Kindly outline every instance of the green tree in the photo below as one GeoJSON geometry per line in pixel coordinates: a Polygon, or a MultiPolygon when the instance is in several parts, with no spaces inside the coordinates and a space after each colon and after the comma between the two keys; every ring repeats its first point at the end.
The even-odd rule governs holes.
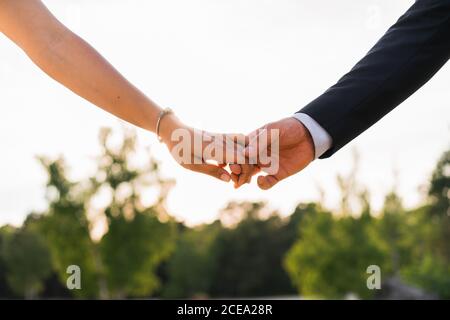
{"type": "Polygon", "coordinates": [[[111,130],[103,129],[100,135],[101,153],[98,159],[98,170],[94,175],[79,182],[73,182],[67,178],[67,168],[62,158],[55,161],[42,158],[41,162],[48,173],[47,196],[50,207],[40,220],[37,227],[44,236],[51,250],[53,264],[59,275],[61,282],[65,283],[68,276],[66,272],[68,265],[78,265],[82,272],[82,290],[72,291],[78,297],[121,298],[131,296],[144,297],[152,294],[159,284],[155,269],[161,262],[168,258],[173,249],[176,234],[172,220],[164,209],[164,201],[173,182],[160,178],[158,164],[150,158],[145,166],[133,164],[136,159],[136,135],[132,132],[126,132],[118,144],[112,143],[111,130]],[[158,198],[153,206],[144,205],[141,199],[142,190],[155,190],[158,198]],[[108,200],[102,209],[92,206],[96,199],[108,200]],[[103,235],[94,237],[93,231],[97,228],[104,229],[103,235]]]}
{"type": "Polygon", "coordinates": [[[224,212],[222,218],[227,221],[239,221],[236,226],[223,228],[217,237],[210,253],[214,255],[215,265],[211,290],[211,295],[218,297],[231,297],[242,296],[246,297],[288,294],[294,291],[282,264],[284,254],[291,245],[284,235],[286,223],[279,215],[268,210],[264,203],[256,203],[244,202],[242,203],[230,203],[224,212]],[[240,217],[240,220],[226,218],[226,214],[235,217],[240,217]]]}
{"type": "Polygon", "coordinates": [[[164,204],[167,193],[173,183],[160,177],[157,163],[151,159],[146,166],[138,167],[131,165],[131,159],[135,156],[136,146],[136,136],[131,133],[126,133],[121,144],[115,148],[110,143],[111,131],[106,129],[101,132],[100,139],[103,151],[99,161],[99,166],[95,180],[96,189],[108,190],[111,196],[111,200],[104,211],[108,229],[106,233],[99,243],[99,247],[103,270],[110,297],[121,298],[128,296],[135,296],[140,297],[152,294],[159,287],[159,281],[156,275],[156,270],[159,264],[168,258],[174,249],[176,230],[173,221],[164,209],[164,204]],[[153,188],[158,196],[155,204],[149,207],[144,205],[141,199],[141,191],[145,188],[153,188]]]}
{"type": "Polygon", "coordinates": [[[204,297],[209,296],[212,283],[212,275],[216,266],[212,249],[217,237],[223,226],[217,221],[208,225],[203,225],[193,228],[182,227],[175,250],[167,265],[168,273],[168,281],[163,293],[164,297],[171,298],[181,298],[204,297]]]}
{"type": "Polygon", "coordinates": [[[429,210],[429,214],[431,221],[436,227],[438,236],[434,244],[435,252],[444,263],[450,266],[450,150],[447,150],[442,156],[438,162],[436,167],[432,175],[428,194],[430,203],[429,210]]]}
{"type": "Polygon", "coordinates": [[[390,275],[394,275],[398,276],[402,267],[410,262],[411,247],[407,240],[409,235],[412,231],[410,225],[410,219],[408,219],[408,214],[404,209],[401,200],[397,194],[393,191],[386,196],[383,209],[376,222],[374,221],[373,231],[372,235],[374,235],[377,243],[383,251],[386,258],[385,262],[382,266],[384,277],[390,275]]]}
{"type": "Polygon", "coordinates": [[[300,238],[288,252],[285,261],[286,268],[299,293],[306,296],[332,298],[341,298],[350,292],[364,298],[369,298],[373,294],[367,289],[366,284],[367,275],[366,270],[368,266],[374,264],[379,265],[383,260],[382,254],[369,235],[368,229],[373,222],[373,218],[367,213],[357,218],[351,217],[334,218],[330,212],[321,210],[312,215],[307,216],[300,227],[300,238]]]}
{"type": "Polygon", "coordinates": [[[406,280],[430,292],[438,294],[441,298],[450,299],[450,191],[450,151],[446,151],[439,160],[431,177],[428,193],[428,204],[417,209],[413,210],[409,213],[410,219],[411,231],[407,240],[411,249],[411,263],[402,267],[402,274],[406,280]]]}
{"type": "Polygon", "coordinates": [[[61,283],[65,284],[68,277],[67,268],[72,265],[78,265],[82,271],[82,290],[76,290],[72,291],[76,296],[86,298],[98,297],[100,284],[100,269],[96,247],[90,236],[90,223],[86,215],[87,206],[92,196],[91,185],[87,186],[82,183],[73,183],[67,179],[67,169],[63,159],[52,161],[41,157],[41,162],[48,173],[47,196],[50,206],[41,219],[35,219],[34,223],[46,240],[51,252],[53,265],[59,276],[61,283]]]}
{"type": "Polygon", "coordinates": [[[8,234],[14,232],[15,228],[12,227],[8,225],[1,227],[0,228],[0,298],[11,298],[15,297],[14,293],[11,290],[7,282],[7,272],[6,265],[5,261],[3,257],[3,251],[2,249],[6,238],[8,234]]]}
{"type": "MultiPolygon", "coordinates": [[[[450,216],[450,196],[449,192],[450,188],[450,149],[442,155],[437,164],[432,174],[430,185],[428,193],[432,207],[431,208],[430,213],[443,217],[450,216]]],[[[450,253],[448,250],[446,253],[450,253]]]]}
{"type": "Polygon", "coordinates": [[[15,293],[28,299],[36,298],[43,288],[43,283],[50,274],[52,270],[50,255],[48,248],[40,235],[24,228],[20,228],[6,234],[3,239],[2,248],[2,255],[6,268],[6,277],[8,285],[15,293]]]}
{"type": "Polygon", "coordinates": [[[221,220],[228,225],[225,227],[219,220],[213,223],[192,228],[180,226],[180,236],[177,242],[176,249],[167,266],[167,274],[168,280],[164,293],[165,297],[174,298],[214,296],[218,297],[231,296],[270,296],[296,294],[282,265],[282,257],[298,238],[299,226],[307,215],[316,213],[316,203],[300,204],[295,210],[293,214],[283,219],[268,210],[264,203],[255,203],[245,202],[241,203],[231,202],[222,212],[221,220]]]}

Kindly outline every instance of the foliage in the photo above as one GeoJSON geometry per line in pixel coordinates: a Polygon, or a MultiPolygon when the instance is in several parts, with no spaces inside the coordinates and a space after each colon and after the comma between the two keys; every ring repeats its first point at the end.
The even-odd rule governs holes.
{"type": "Polygon", "coordinates": [[[405,279],[412,283],[433,293],[438,294],[441,298],[450,299],[450,185],[450,151],[446,151],[439,161],[432,175],[428,193],[430,203],[409,213],[415,218],[410,221],[412,228],[410,235],[416,235],[408,237],[408,247],[411,251],[412,257],[409,264],[405,265],[402,269],[402,273],[405,279]]]}
{"type": "Polygon", "coordinates": [[[167,298],[194,297],[204,297],[209,295],[212,281],[212,275],[216,266],[214,262],[214,257],[212,254],[213,246],[222,227],[221,223],[217,221],[208,225],[204,225],[193,228],[182,228],[183,230],[178,238],[176,248],[167,265],[168,280],[163,292],[163,296],[167,298]]]}
{"type": "Polygon", "coordinates": [[[39,292],[43,289],[43,283],[50,274],[52,269],[51,268],[50,253],[45,243],[39,234],[24,228],[13,230],[4,234],[2,242],[2,259],[6,268],[6,277],[8,285],[17,295],[21,295],[30,299],[35,298],[39,292]]]}
{"type": "Polygon", "coordinates": [[[66,166],[63,159],[59,159],[55,161],[51,161],[42,157],[40,161],[48,173],[47,196],[49,203],[48,211],[43,216],[35,216],[34,221],[29,221],[28,223],[38,229],[45,238],[50,249],[54,268],[57,272],[62,283],[66,283],[67,277],[67,268],[71,265],[78,265],[82,271],[83,281],[82,290],[72,292],[77,296],[87,298],[94,297],[98,294],[99,279],[98,281],[99,273],[95,245],[90,236],[90,226],[86,214],[86,204],[90,200],[91,194],[84,194],[84,187],[79,184],[70,182],[67,178],[66,166]]]}
{"type": "Polygon", "coordinates": [[[348,200],[353,195],[348,186],[354,186],[354,174],[350,175],[352,183],[345,183],[344,177],[339,179],[344,196],[341,214],[337,216],[330,213],[319,211],[303,220],[300,230],[299,239],[288,253],[286,259],[286,267],[292,280],[300,293],[309,296],[341,298],[350,292],[364,298],[370,297],[371,293],[364,287],[367,276],[364,272],[369,265],[375,264],[381,267],[385,279],[391,276],[400,276],[406,281],[443,298],[449,298],[450,282],[450,236],[449,196],[450,176],[449,172],[450,152],[446,152],[438,163],[431,180],[429,190],[429,204],[414,210],[407,211],[403,208],[401,200],[394,191],[387,195],[381,214],[376,218],[371,217],[365,192],[360,193],[363,211],[356,219],[343,210],[349,210],[348,200]]]}
{"type": "Polygon", "coordinates": [[[283,255],[291,245],[293,240],[288,238],[285,231],[290,225],[284,221],[274,212],[268,211],[264,203],[231,203],[226,209],[224,213],[240,211],[241,220],[234,228],[222,228],[217,237],[210,254],[214,257],[215,267],[212,277],[211,290],[211,295],[217,297],[242,296],[247,297],[256,296],[289,294],[293,292],[286,273],[282,265],[283,255]]]}
{"type": "Polygon", "coordinates": [[[95,175],[79,182],[71,182],[63,159],[51,160],[44,158],[39,159],[48,173],[47,194],[49,205],[48,211],[40,215],[31,214],[25,224],[42,235],[50,249],[53,267],[58,273],[61,283],[65,283],[68,277],[67,268],[71,265],[78,265],[82,272],[82,289],[73,291],[76,297],[91,298],[118,298],[130,296],[142,297],[150,294],[160,285],[156,276],[156,267],[171,254],[175,240],[174,226],[164,209],[164,200],[172,182],[160,178],[157,163],[151,159],[144,167],[132,166],[129,161],[134,155],[136,136],[127,132],[118,146],[110,143],[111,130],[106,129],[101,132],[100,139],[102,153],[98,160],[98,169],[95,175]],[[140,191],[154,187],[158,195],[156,203],[152,206],[146,206],[141,202],[140,191]],[[95,199],[104,196],[109,193],[109,200],[103,209],[94,208],[92,204],[95,199]],[[97,227],[104,228],[104,234],[99,240],[94,238],[92,231],[97,227]]]}
{"type": "Polygon", "coordinates": [[[120,147],[115,150],[107,145],[111,131],[102,131],[101,136],[102,145],[104,150],[99,162],[98,174],[95,183],[99,188],[110,190],[112,199],[104,211],[108,227],[108,231],[100,241],[99,246],[100,255],[104,270],[104,275],[111,297],[122,298],[126,296],[146,296],[158,288],[159,282],[156,276],[156,268],[163,261],[168,258],[173,249],[175,241],[175,229],[172,222],[162,223],[161,219],[169,218],[163,207],[165,197],[170,181],[163,180],[159,176],[157,163],[153,161],[143,168],[132,168],[130,161],[134,151],[136,143],[134,135],[127,134],[120,147]],[[156,205],[149,207],[143,206],[139,190],[145,187],[155,187],[160,194],[156,205]]]}
{"type": "Polygon", "coordinates": [[[293,281],[300,293],[306,296],[333,298],[341,298],[348,293],[354,293],[361,297],[368,298],[372,293],[367,289],[366,284],[367,275],[366,270],[368,266],[374,264],[379,265],[383,263],[383,257],[379,249],[369,235],[369,229],[373,222],[373,218],[368,213],[357,218],[349,217],[334,218],[330,212],[320,210],[314,215],[309,215],[300,227],[300,238],[288,253],[285,261],[286,267],[293,281]]]}
{"type": "Polygon", "coordinates": [[[337,182],[342,194],[340,208],[332,212],[318,203],[300,203],[288,217],[282,217],[263,202],[231,202],[221,212],[218,220],[210,224],[192,227],[176,222],[165,209],[165,200],[173,182],[161,177],[158,164],[147,154],[139,155],[135,134],[127,132],[117,140],[108,128],[100,133],[101,153],[95,162],[97,166],[95,173],[79,181],[73,181],[64,159],[51,160],[41,156],[40,161],[49,176],[46,191],[48,207],[43,213],[30,213],[21,228],[7,226],[0,228],[0,297],[15,298],[55,297],[49,293],[77,298],[116,298],[160,296],[166,298],[239,297],[285,296],[298,294],[304,297],[342,298],[350,294],[363,298],[372,298],[374,292],[367,289],[367,267],[374,264],[381,267],[383,280],[394,277],[443,298],[450,299],[450,151],[445,152],[432,173],[424,205],[410,210],[405,209],[395,189],[387,194],[381,212],[372,213],[368,191],[357,183],[357,156],[350,174],[340,175],[337,182]],[[66,291],[67,269],[71,264],[80,266],[82,273],[82,290],[66,291]],[[149,190],[154,196],[153,205],[146,204],[144,196],[149,190]],[[143,164],[137,163],[136,159],[149,159],[143,164]]]}

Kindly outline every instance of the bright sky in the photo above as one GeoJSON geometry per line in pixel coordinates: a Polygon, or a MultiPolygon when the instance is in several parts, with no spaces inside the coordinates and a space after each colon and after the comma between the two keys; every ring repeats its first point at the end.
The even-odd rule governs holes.
{"type": "MultiPolygon", "coordinates": [[[[162,106],[171,107],[186,122],[197,127],[218,132],[249,132],[266,123],[290,115],[319,95],[354,65],[413,2],[409,0],[343,0],[339,1],[263,0],[64,0],[44,1],[56,16],[95,47],[132,82],[162,106]]],[[[162,162],[164,175],[177,178],[177,184],[170,194],[167,204],[171,213],[191,224],[212,221],[229,200],[266,200],[272,207],[287,215],[301,201],[318,200],[318,184],[324,189],[326,206],[337,207],[339,197],[335,174],[349,172],[353,147],[360,152],[360,181],[369,187],[375,208],[379,208],[385,195],[394,185],[394,171],[398,172],[398,189],[408,207],[421,202],[420,187],[425,183],[439,156],[449,147],[450,117],[450,67],[448,63],[434,78],[412,97],[357,139],[328,160],[316,161],[302,173],[280,184],[270,191],[260,191],[255,184],[235,190],[229,185],[185,170],[178,166],[151,134],[139,130],[142,146],[151,146],[152,154],[162,162]]],[[[65,155],[76,179],[92,172],[92,159],[98,152],[97,136],[100,126],[122,127],[118,120],[81,99],[47,77],[9,40],[0,34],[0,142],[2,154],[0,158],[0,223],[20,223],[29,211],[45,209],[44,188],[46,177],[34,155],[65,155]]]]}

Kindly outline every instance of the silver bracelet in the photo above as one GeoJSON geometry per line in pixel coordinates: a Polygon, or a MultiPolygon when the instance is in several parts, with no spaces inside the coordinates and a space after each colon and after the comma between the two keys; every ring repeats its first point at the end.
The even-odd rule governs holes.
{"type": "Polygon", "coordinates": [[[173,110],[169,108],[168,108],[161,110],[161,111],[158,118],[156,128],[156,134],[159,141],[162,142],[162,138],[160,136],[160,127],[162,119],[167,115],[172,114],[173,114],[173,110]]]}

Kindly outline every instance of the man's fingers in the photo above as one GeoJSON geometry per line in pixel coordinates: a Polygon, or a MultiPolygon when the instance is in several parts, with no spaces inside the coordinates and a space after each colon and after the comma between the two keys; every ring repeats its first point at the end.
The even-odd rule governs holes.
{"type": "Polygon", "coordinates": [[[280,170],[282,171],[279,171],[275,174],[271,175],[259,176],[258,179],[258,185],[261,189],[266,190],[270,189],[271,188],[281,181],[289,177],[290,175],[284,170],[280,170]]]}
{"type": "Polygon", "coordinates": [[[258,166],[254,165],[244,165],[243,168],[243,172],[242,174],[238,176],[238,180],[235,184],[235,188],[238,188],[245,184],[250,184],[253,176],[260,172],[261,170],[258,166]]]}

